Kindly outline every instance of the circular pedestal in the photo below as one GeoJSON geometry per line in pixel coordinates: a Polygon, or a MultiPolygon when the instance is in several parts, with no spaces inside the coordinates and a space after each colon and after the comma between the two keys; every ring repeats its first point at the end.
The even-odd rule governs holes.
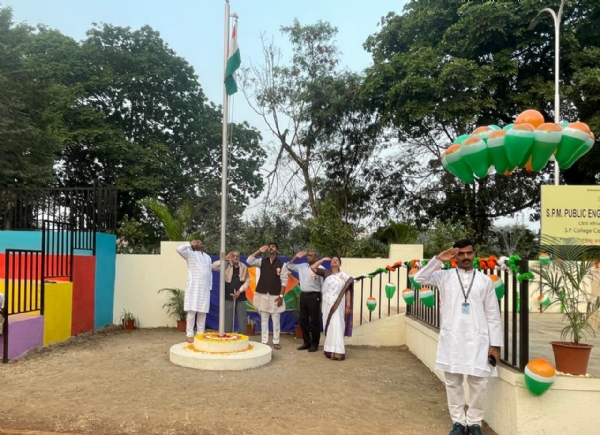
{"type": "Polygon", "coordinates": [[[195,346],[186,342],[173,345],[170,350],[170,361],[175,364],[186,367],[204,370],[243,370],[258,367],[266,364],[270,362],[272,354],[272,350],[270,346],[255,342],[249,343],[246,340],[247,346],[246,350],[235,352],[205,352],[197,350],[195,346]]]}

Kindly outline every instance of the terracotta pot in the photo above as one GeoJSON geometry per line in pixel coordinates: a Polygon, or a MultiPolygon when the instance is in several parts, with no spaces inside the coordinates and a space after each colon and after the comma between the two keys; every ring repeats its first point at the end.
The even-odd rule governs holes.
{"type": "Polygon", "coordinates": [[[186,320],[177,320],[177,330],[181,332],[186,332],[186,320]]]}
{"type": "Polygon", "coordinates": [[[302,329],[301,329],[300,325],[296,324],[295,327],[295,337],[299,339],[302,339],[303,337],[302,329]]]}
{"type": "Polygon", "coordinates": [[[126,330],[133,330],[135,326],[135,320],[133,319],[124,319],[123,322],[123,328],[126,330]]]}
{"type": "Polygon", "coordinates": [[[585,375],[587,371],[587,368],[592,347],[592,345],[582,344],[575,345],[574,343],[559,341],[551,342],[555,358],[556,370],[574,375],[585,375]]]}
{"type": "Polygon", "coordinates": [[[246,335],[249,336],[254,336],[255,334],[255,329],[254,324],[247,324],[246,327],[246,335]]]}

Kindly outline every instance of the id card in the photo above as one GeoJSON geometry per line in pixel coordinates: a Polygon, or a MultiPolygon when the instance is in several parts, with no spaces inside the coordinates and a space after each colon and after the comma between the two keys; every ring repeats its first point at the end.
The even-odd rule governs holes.
{"type": "Polygon", "coordinates": [[[468,303],[463,303],[462,306],[462,314],[470,314],[470,304],[468,303]]]}

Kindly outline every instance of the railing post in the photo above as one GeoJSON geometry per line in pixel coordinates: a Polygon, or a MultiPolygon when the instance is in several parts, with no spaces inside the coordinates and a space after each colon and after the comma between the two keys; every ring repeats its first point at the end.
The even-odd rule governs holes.
{"type": "Polygon", "coordinates": [[[8,331],[9,327],[8,314],[8,308],[10,301],[9,290],[8,283],[10,282],[9,277],[9,252],[8,248],[5,252],[5,296],[4,303],[2,308],[3,318],[2,332],[3,336],[3,363],[8,363],[8,331]]]}
{"type": "MultiPolygon", "coordinates": [[[[520,301],[519,336],[519,368],[522,372],[528,363],[529,357],[529,280],[524,280],[520,282],[520,301]]],[[[520,273],[526,273],[529,271],[529,267],[528,260],[521,260],[519,263],[520,273]]]]}

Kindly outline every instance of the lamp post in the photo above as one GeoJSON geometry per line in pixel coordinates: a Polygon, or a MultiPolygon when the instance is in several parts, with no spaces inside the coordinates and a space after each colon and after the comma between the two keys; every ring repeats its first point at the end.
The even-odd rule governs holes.
{"type": "MultiPolygon", "coordinates": [[[[562,0],[557,14],[552,8],[546,8],[540,11],[536,17],[530,23],[528,30],[533,30],[538,23],[539,16],[544,12],[548,12],[552,17],[554,21],[555,33],[555,123],[560,123],[560,103],[559,80],[560,45],[560,27],[562,16],[565,0],[562,0]]],[[[559,165],[553,155],[554,163],[554,184],[559,186],[559,165]]]]}

